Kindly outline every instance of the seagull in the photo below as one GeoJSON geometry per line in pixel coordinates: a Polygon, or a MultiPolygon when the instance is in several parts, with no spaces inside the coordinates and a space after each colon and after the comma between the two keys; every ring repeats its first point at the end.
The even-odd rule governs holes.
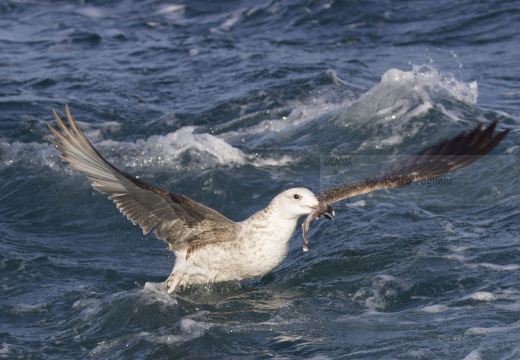
{"type": "Polygon", "coordinates": [[[138,224],[146,235],[155,228],[155,235],[169,244],[169,249],[174,252],[176,260],[171,274],[164,283],[165,290],[170,293],[188,285],[247,279],[262,277],[282,263],[288,252],[290,239],[295,231],[299,217],[309,215],[303,223],[304,250],[308,250],[308,229],[311,221],[321,217],[333,220],[334,211],[330,204],[351,197],[379,189],[403,187],[412,182],[439,176],[470,164],[493,149],[507,135],[507,129],[493,136],[497,121],[493,122],[484,130],[481,123],[467,135],[464,131],[450,140],[446,140],[404,160],[364,181],[338,186],[315,194],[307,188],[294,188],[286,190],[274,197],[266,207],[243,221],[235,222],[216,211],[181,194],[168,191],[145,182],[123,171],[107,161],[92,145],[71,115],[68,105],[65,110],[69,126],[63,122],[57,112],[52,110],[60,131],[48,124],[55,137],[48,137],[60,154],[61,158],[75,170],[87,176],[93,188],[108,195],[116,206],[134,225],[138,224]]]}

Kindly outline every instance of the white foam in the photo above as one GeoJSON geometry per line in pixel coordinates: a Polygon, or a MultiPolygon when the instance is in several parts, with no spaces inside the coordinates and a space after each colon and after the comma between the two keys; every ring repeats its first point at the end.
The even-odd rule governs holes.
{"type": "Polygon", "coordinates": [[[213,33],[217,33],[222,31],[226,32],[228,31],[238,23],[242,21],[244,18],[244,12],[243,10],[239,10],[230,14],[229,16],[219,27],[215,28],[211,28],[210,31],[213,33]]]}
{"type": "Polygon", "coordinates": [[[22,304],[17,304],[12,307],[12,310],[17,313],[25,313],[38,312],[40,313],[49,311],[46,308],[47,304],[43,303],[45,304],[28,305],[22,304]]]}
{"type": "MultiPolygon", "coordinates": [[[[196,127],[187,126],[165,135],[154,135],[147,139],[141,139],[134,142],[122,142],[111,140],[102,140],[104,131],[108,129],[116,132],[119,128],[119,123],[108,122],[96,127],[96,129],[86,131],[87,136],[102,155],[117,166],[122,168],[129,167],[148,168],[156,166],[158,170],[171,169],[184,170],[188,167],[181,165],[181,156],[188,151],[192,151],[198,154],[189,165],[195,169],[201,170],[213,167],[217,165],[243,165],[246,161],[246,156],[240,149],[236,148],[219,138],[207,133],[195,133],[196,127]]],[[[62,171],[68,168],[59,157],[58,153],[50,143],[21,143],[16,141],[12,143],[0,141],[0,166],[10,166],[21,163],[45,166],[54,170],[62,171]]],[[[279,159],[256,160],[258,165],[267,165],[286,164],[292,160],[286,156],[279,159]]],[[[248,157],[248,161],[253,158],[248,157]]]]}
{"type": "Polygon", "coordinates": [[[138,140],[135,144],[152,158],[164,158],[167,163],[177,159],[180,153],[190,149],[194,149],[206,154],[212,155],[219,164],[244,164],[244,155],[242,151],[230,145],[223,140],[210,134],[204,133],[198,134],[194,133],[195,127],[188,126],[166,135],[155,135],[146,140],[138,140]]]}
{"type": "MultiPolygon", "coordinates": [[[[45,163],[52,149],[51,144],[34,142],[28,143],[23,143],[16,141],[12,143],[5,142],[0,140],[0,166],[11,166],[20,163],[26,163],[35,164],[41,162],[45,163]]],[[[52,165],[56,164],[52,161],[52,165]]]]}
{"type": "Polygon", "coordinates": [[[141,298],[145,300],[146,303],[155,303],[159,302],[165,305],[177,305],[178,303],[176,299],[171,295],[165,291],[163,287],[163,283],[158,283],[146,282],[143,288],[139,292],[141,298]]]}
{"type": "Polygon", "coordinates": [[[99,299],[93,298],[88,298],[86,299],[81,299],[75,302],[72,306],[73,309],[81,309],[80,317],[86,321],[97,318],[98,315],[102,312],[103,308],[103,304],[99,299]]]}
{"type": "Polygon", "coordinates": [[[370,287],[363,287],[357,290],[353,297],[353,300],[368,309],[375,310],[382,310],[387,308],[401,292],[406,291],[411,288],[411,284],[391,275],[383,274],[376,276],[372,279],[372,283],[370,287]]]}
{"type": "Polygon", "coordinates": [[[96,347],[89,352],[89,357],[101,357],[101,355],[105,354],[112,350],[114,348],[120,345],[123,341],[123,339],[119,338],[112,340],[104,340],[100,341],[96,347]]]}
{"type": "Polygon", "coordinates": [[[173,13],[177,12],[181,12],[185,10],[186,6],[187,5],[173,4],[169,4],[167,5],[161,5],[159,9],[155,13],[155,15],[164,15],[173,13]]]}
{"type": "Polygon", "coordinates": [[[445,305],[442,305],[438,304],[436,305],[432,305],[426,306],[421,309],[423,312],[432,313],[441,313],[445,312],[449,310],[449,307],[445,305]]]}
{"type": "Polygon", "coordinates": [[[512,329],[509,327],[493,327],[489,328],[483,327],[473,327],[466,330],[465,333],[466,336],[471,335],[484,335],[494,333],[508,331],[512,329]]]}
{"type": "Polygon", "coordinates": [[[463,299],[468,300],[484,301],[487,302],[495,301],[498,298],[492,293],[483,291],[479,291],[464,297],[463,299]]]}
{"type": "Polygon", "coordinates": [[[174,344],[187,342],[202,336],[210,329],[216,325],[208,322],[194,320],[194,318],[203,317],[210,313],[206,311],[199,311],[199,312],[186,316],[180,320],[177,324],[181,332],[180,334],[158,335],[146,332],[139,333],[136,337],[154,343],[165,344],[169,345],[174,344]]]}
{"type": "Polygon", "coordinates": [[[444,230],[445,231],[452,234],[456,233],[455,227],[454,226],[451,222],[447,221],[443,221],[442,220],[441,225],[444,230]]]}
{"type": "Polygon", "coordinates": [[[147,340],[154,343],[167,344],[173,344],[186,342],[203,336],[205,332],[215,325],[211,323],[202,322],[198,322],[188,318],[182,318],[179,323],[179,327],[181,330],[182,334],[178,335],[155,335],[147,333],[142,336],[147,340]]]}
{"type": "Polygon", "coordinates": [[[476,82],[465,83],[457,80],[452,73],[445,73],[437,71],[432,65],[413,65],[411,71],[405,71],[397,69],[390,69],[382,75],[380,82],[362,96],[353,107],[355,113],[350,115],[350,119],[366,119],[379,128],[383,125],[391,125],[383,136],[375,136],[367,140],[362,144],[361,148],[370,147],[390,146],[401,143],[406,137],[415,136],[424,125],[411,120],[425,115],[434,108],[454,120],[459,120],[457,114],[449,111],[432,99],[433,94],[445,94],[459,101],[474,105],[478,96],[478,88],[476,82]]]}
{"type": "Polygon", "coordinates": [[[257,155],[251,155],[247,156],[247,158],[252,164],[253,166],[260,167],[276,167],[285,166],[295,161],[296,159],[290,156],[286,155],[283,156],[279,158],[274,158],[270,157],[266,158],[259,158],[255,156],[257,155]]]}
{"type": "Polygon", "coordinates": [[[463,359],[464,360],[481,360],[482,358],[479,351],[478,350],[474,350],[463,359]]]}
{"type": "Polygon", "coordinates": [[[447,92],[452,96],[458,100],[472,105],[476,104],[478,96],[478,86],[476,81],[467,83],[457,80],[453,73],[445,72],[440,72],[431,65],[412,65],[412,71],[404,71],[396,69],[390,69],[381,77],[381,84],[386,84],[405,85],[404,89],[412,89],[420,95],[423,100],[431,100],[428,91],[432,88],[438,92],[447,92]]]}
{"type": "MultiPolygon", "coordinates": [[[[197,128],[192,126],[183,127],[173,132],[163,135],[153,135],[146,139],[139,139],[134,142],[128,141],[117,141],[106,138],[111,134],[121,131],[122,124],[114,121],[100,123],[94,124],[79,122],[80,126],[96,149],[109,161],[124,170],[129,168],[144,169],[151,171],[152,177],[154,171],[170,170],[188,172],[192,170],[198,172],[220,165],[241,165],[248,163],[260,168],[269,167],[284,167],[300,160],[297,156],[286,155],[278,156],[262,156],[256,153],[246,154],[223,139],[224,135],[215,136],[209,133],[197,133],[197,128]],[[190,154],[190,160],[187,165],[183,156],[186,152],[190,154]]],[[[11,143],[0,140],[0,166],[42,166],[57,171],[75,174],[60,158],[58,153],[51,143],[46,141],[26,143],[15,141],[11,143]]],[[[138,175],[130,170],[133,175],[138,175]]],[[[281,129],[286,125],[280,125],[281,129]]]]}
{"type": "Polygon", "coordinates": [[[8,344],[4,342],[3,341],[2,347],[0,349],[0,355],[4,355],[11,354],[12,352],[12,347],[8,344]]]}
{"type": "Polygon", "coordinates": [[[101,9],[93,6],[86,6],[82,7],[79,7],[74,10],[76,13],[90,18],[100,18],[105,16],[105,15],[101,9]]]}
{"type": "Polygon", "coordinates": [[[480,263],[476,265],[488,269],[498,271],[515,271],[520,269],[520,264],[514,264],[502,265],[487,263],[480,263]]]}

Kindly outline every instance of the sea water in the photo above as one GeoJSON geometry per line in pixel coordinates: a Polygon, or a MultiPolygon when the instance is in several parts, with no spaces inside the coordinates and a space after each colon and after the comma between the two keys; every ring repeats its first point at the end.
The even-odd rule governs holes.
{"type": "Polygon", "coordinates": [[[90,1],[0,1],[0,359],[213,359],[217,358],[414,359],[520,359],[520,211],[518,207],[520,86],[520,3],[516,1],[223,1],[90,1]],[[271,198],[288,187],[305,186],[316,192],[341,183],[361,180],[408,154],[497,118],[499,130],[510,129],[510,133],[489,156],[436,182],[412,184],[401,189],[379,191],[336,203],[336,220],[311,223],[309,252],[302,252],[302,234],[298,226],[283,264],[262,279],[197,286],[169,295],[161,288],[175,261],[166,244],[132,225],[105,196],[94,191],[86,178],[69,169],[49,142],[47,123],[54,124],[52,108],[63,114],[65,103],[98,150],[115,165],[147,182],[186,195],[239,222],[267,205],[271,198]],[[347,160],[330,169],[323,161],[331,157],[347,160]]]}

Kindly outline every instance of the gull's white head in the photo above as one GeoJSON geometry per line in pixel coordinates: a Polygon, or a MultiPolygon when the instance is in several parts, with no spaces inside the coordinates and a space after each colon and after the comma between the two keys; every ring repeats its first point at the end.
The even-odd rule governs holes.
{"type": "Polygon", "coordinates": [[[287,190],[278,195],[273,199],[273,203],[276,203],[277,210],[279,211],[279,216],[291,220],[296,219],[303,215],[309,214],[316,209],[319,203],[313,192],[305,188],[293,188],[288,190],[287,190]]]}

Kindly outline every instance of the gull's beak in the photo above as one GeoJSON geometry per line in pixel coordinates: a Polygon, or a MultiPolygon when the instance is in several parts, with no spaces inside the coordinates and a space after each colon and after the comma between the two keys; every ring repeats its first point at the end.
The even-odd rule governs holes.
{"type": "Polygon", "coordinates": [[[325,218],[329,220],[334,220],[335,212],[333,208],[329,205],[327,205],[327,209],[325,213],[324,211],[320,216],[325,218]]]}

